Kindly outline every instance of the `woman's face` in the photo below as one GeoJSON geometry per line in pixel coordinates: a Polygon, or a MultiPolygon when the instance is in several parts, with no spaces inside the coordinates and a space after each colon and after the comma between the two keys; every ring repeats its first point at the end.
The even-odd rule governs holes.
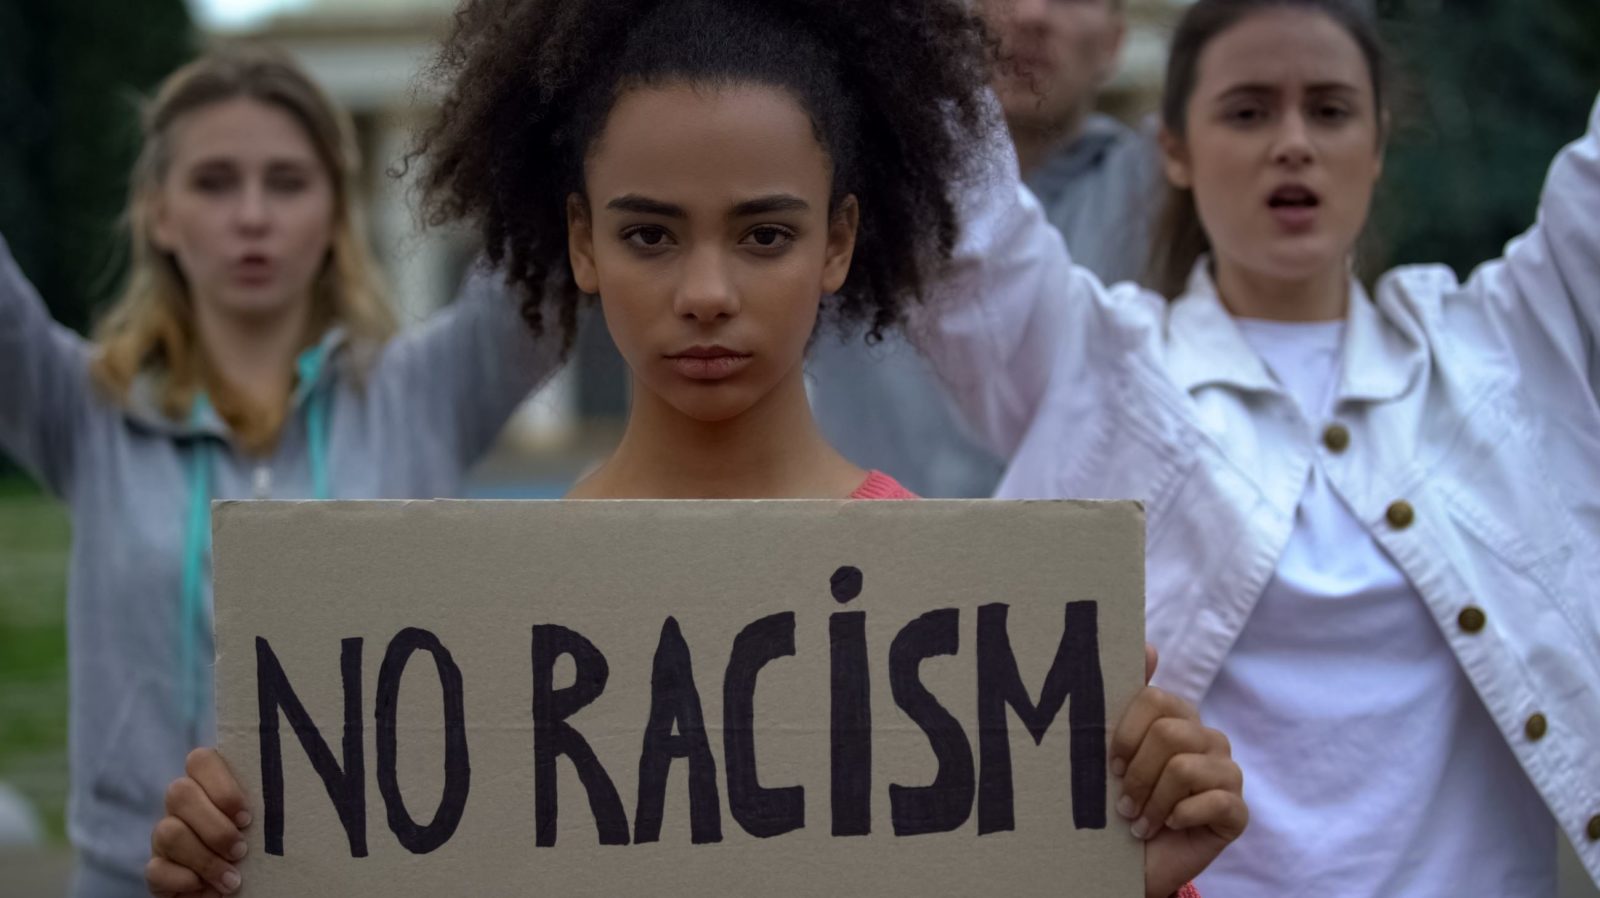
{"type": "Polygon", "coordinates": [[[1255,13],[1214,38],[1200,55],[1195,86],[1187,104],[1187,134],[1163,134],[1167,175],[1177,186],[1191,189],[1219,266],[1234,265],[1257,276],[1300,281],[1344,265],[1365,223],[1373,190],[1382,170],[1381,125],[1367,61],[1353,37],[1333,19],[1316,11],[1281,8],[1255,13]]]}
{"type": "Polygon", "coordinates": [[[172,157],[154,203],[152,235],[157,248],[174,256],[196,304],[232,316],[269,318],[309,306],[313,285],[329,254],[334,224],[334,191],[331,179],[303,128],[287,111],[252,99],[238,98],[203,107],[180,118],[171,126],[172,157]]]}
{"type": "Polygon", "coordinates": [[[579,289],[599,296],[610,333],[630,367],[637,386],[698,422],[725,422],[751,409],[792,378],[797,384],[822,297],[843,287],[855,240],[856,205],[851,197],[830,215],[831,165],[804,110],[786,91],[757,85],[710,87],[683,84],[633,89],[618,100],[585,165],[586,196],[568,200],[570,257],[579,289]]]}

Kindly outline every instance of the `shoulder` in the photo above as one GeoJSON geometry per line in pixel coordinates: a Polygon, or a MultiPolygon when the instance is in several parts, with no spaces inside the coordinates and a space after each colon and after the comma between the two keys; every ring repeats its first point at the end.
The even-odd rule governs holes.
{"type": "Polygon", "coordinates": [[[1379,296],[1391,296],[1413,302],[1438,303],[1440,299],[1461,289],[1461,282],[1452,269],[1444,264],[1411,264],[1392,269],[1380,277],[1376,291],[1379,296]]]}
{"type": "Polygon", "coordinates": [[[1467,289],[1451,268],[1442,264],[1415,264],[1394,268],[1380,277],[1373,291],[1373,300],[1386,318],[1403,328],[1424,332],[1434,332],[1444,327],[1447,320],[1460,317],[1451,313],[1458,310],[1460,304],[1449,302],[1467,289]]]}

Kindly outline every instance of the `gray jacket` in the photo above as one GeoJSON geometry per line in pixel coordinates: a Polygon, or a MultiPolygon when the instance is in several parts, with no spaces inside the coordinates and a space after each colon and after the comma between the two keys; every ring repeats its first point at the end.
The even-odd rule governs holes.
{"type": "Polygon", "coordinates": [[[209,560],[201,553],[193,608],[185,609],[186,540],[196,538],[191,512],[197,481],[209,488],[209,498],[385,498],[449,497],[458,494],[465,470],[486,451],[516,406],[557,365],[554,349],[532,338],[510,299],[484,276],[457,302],[423,325],[379,347],[356,346],[335,329],[322,340],[313,378],[301,384],[278,445],[267,458],[236,453],[226,427],[208,407],[179,422],[156,410],[153,380],[137,381],[126,405],[110,401],[90,382],[91,345],[52,320],[0,237],[0,448],[69,505],[73,526],[67,612],[70,667],[70,762],[69,837],[89,862],[140,877],[149,855],[150,830],[162,812],[164,792],[193,746],[213,743],[209,560]]]}

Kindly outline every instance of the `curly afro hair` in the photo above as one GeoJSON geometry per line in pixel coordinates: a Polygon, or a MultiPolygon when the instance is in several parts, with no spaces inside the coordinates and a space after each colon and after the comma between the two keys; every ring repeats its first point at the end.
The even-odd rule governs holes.
{"type": "Polygon", "coordinates": [[[982,94],[991,50],[981,22],[958,0],[468,0],[431,71],[446,87],[439,115],[420,135],[409,159],[422,158],[423,215],[430,226],[463,221],[479,229],[488,257],[523,297],[523,314],[535,332],[543,332],[552,311],[569,347],[583,296],[574,282],[567,255],[566,197],[584,194],[584,160],[618,98],[628,90],[671,83],[772,85],[793,95],[808,114],[832,165],[833,200],[854,194],[862,212],[853,267],[832,308],[840,326],[865,325],[871,341],[895,324],[950,253],[958,231],[953,197],[984,123],[982,94]]]}

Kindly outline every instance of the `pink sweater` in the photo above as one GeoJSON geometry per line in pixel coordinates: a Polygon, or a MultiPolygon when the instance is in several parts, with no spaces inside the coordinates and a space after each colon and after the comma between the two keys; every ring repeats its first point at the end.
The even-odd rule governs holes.
{"type": "Polygon", "coordinates": [[[920,498],[907,490],[892,478],[875,470],[868,473],[866,480],[847,498],[857,500],[903,500],[920,498]]]}
{"type": "MultiPolygon", "coordinates": [[[[889,476],[875,470],[870,472],[867,478],[848,498],[859,500],[906,500],[919,498],[889,476]]],[[[1193,884],[1187,884],[1175,893],[1173,898],[1203,898],[1193,884]]]]}

